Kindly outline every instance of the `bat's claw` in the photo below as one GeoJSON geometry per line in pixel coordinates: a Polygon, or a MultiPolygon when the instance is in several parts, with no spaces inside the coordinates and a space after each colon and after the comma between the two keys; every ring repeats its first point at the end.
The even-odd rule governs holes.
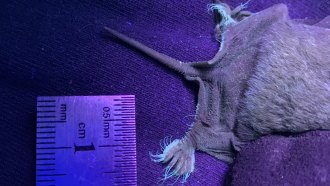
{"type": "MultiPolygon", "coordinates": [[[[151,158],[154,162],[168,163],[168,164],[165,169],[162,181],[164,181],[172,177],[177,177],[176,181],[177,180],[181,178],[182,178],[182,182],[186,182],[187,179],[194,169],[195,157],[194,153],[195,151],[194,147],[185,141],[183,140],[176,139],[165,146],[162,153],[160,154],[150,154],[151,158]]],[[[166,137],[164,141],[168,141],[166,139],[166,137]]]]}

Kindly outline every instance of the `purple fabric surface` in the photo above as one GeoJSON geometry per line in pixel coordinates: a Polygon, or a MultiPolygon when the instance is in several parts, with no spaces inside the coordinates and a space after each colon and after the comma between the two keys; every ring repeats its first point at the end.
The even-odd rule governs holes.
{"type": "Polygon", "coordinates": [[[268,136],[257,140],[247,145],[238,156],[235,164],[232,170],[232,185],[254,185],[258,186],[265,185],[311,185],[325,186],[329,185],[330,175],[330,160],[329,156],[330,150],[330,132],[326,131],[315,131],[300,135],[284,137],[282,136],[268,136]]]}
{"type": "MultiPolygon", "coordinates": [[[[101,95],[136,94],[137,114],[138,185],[157,185],[164,167],[150,161],[149,152],[160,150],[159,141],[169,135],[179,139],[186,132],[195,112],[197,86],[186,82],[181,76],[163,66],[157,64],[152,60],[104,35],[102,31],[103,26],[109,26],[159,51],[183,61],[193,61],[212,59],[219,46],[213,36],[214,23],[212,15],[207,13],[206,5],[211,1],[148,1],[144,0],[138,1],[63,1],[13,1],[3,2],[0,11],[0,20],[2,24],[0,28],[0,100],[1,106],[0,127],[2,144],[0,170],[0,185],[33,185],[35,177],[35,114],[36,96],[81,95],[101,95]]],[[[298,18],[320,19],[330,14],[330,0],[309,1],[305,0],[284,0],[270,1],[252,0],[248,9],[254,13],[277,3],[287,3],[291,17],[298,18]]],[[[222,185],[229,166],[203,153],[196,153],[195,171],[188,180],[187,185],[222,185]]],[[[260,154],[258,141],[245,149],[234,169],[237,186],[248,178],[243,176],[248,171],[258,169],[266,179],[268,174],[261,164],[254,166],[255,157],[260,154]]],[[[328,151],[318,151],[313,142],[309,143],[310,151],[323,156],[328,151]]],[[[295,148],[298,152],[305,148],[299,139],[295,139],[295,148]]],[[[275,142],[288,140],[281,137],[266,138],[264,144],[274,138],[275,142]]],[[[300,164],[300,159],[294,159],[290,170],[294,170],[294,166],[300,164]]],[[[240,5],[241,1],[225,1],[232,6],[240,5]]],[[[315,159],[311,159],[306,165],[312,165],[315,159]]],[[[280,142],[273,147],[282,147],[280,142]]],[[[292,177],[300,174],[289,174],[292,177]]],[[[318,146],[323,142],[319,139],[318,146]]]]}

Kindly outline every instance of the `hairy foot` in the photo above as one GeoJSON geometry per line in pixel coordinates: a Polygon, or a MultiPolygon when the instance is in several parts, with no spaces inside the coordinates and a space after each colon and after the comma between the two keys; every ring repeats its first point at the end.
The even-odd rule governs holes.
{"type": "Polygon", "coordinates": [[[195,157],[194,153],[196,149],[192,146],[191,142],[186,139],[176,139],[173,141],[168,137],[167,137],[161,142],[162,152],[163,153],[157,154],[150,154],[151,157],[154,162],[167,163],[169,163],[168,164],[165,169],[163,178],[161,179],[164,181],[172,177],[177,177],[177,179],[182,178],[182,182],[185,182],[194,169],[195,157]]]}

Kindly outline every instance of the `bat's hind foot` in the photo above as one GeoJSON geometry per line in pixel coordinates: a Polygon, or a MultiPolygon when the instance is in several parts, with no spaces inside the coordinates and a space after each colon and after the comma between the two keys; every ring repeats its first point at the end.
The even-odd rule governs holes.
{"type": "Polygon", "coordinates": [[[195,149],[187,139],[176,139],[172,142],[171,139],[167,137],[161,142],[162,152],[163,153],[157,154],[150,154],[151,157],[154,162],[167,163],[168,163],[164,171],[164,175],[163,176],[162,181],[164,181],[172,177],[176,177],[178,181],[178,179],[182,178],[182,182],[185,182],[194,169],[195,157],[194,152],[195,154],[195,149]]]}

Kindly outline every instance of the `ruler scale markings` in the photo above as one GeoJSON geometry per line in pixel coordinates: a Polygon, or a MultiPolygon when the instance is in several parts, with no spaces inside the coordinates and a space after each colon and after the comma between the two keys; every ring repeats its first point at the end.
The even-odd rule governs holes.
{"type": "Polygon", "coordinates": [[[134,122],[126,121],[121,122],[123,123],[118,124],[114,124],[114,126],[129,126],[126,124],[136,124],[134,122]]]}
{"type": "Polygon", "coordinates": [[[66,121],[59,121],[61,120],[57,121],[43,121],[37,120],[37,124],[42,123],[48,123],[46,124],[53,123],[66,123],[66,121]]]}
{"type": "Polygon", "coordinates": [[[130,118],[135,119],[135,116],[123,116],[120,118],[130,118]]]}
{"type": "Polygon", "coordinates": [[[126,173],[128,172],[121,174],[123,175],[115,175],[118,176],[132,176],[136,177],[136,175],[131,175],[130,173],[132,172],[136,172],[136,170],[134,171],[133,169],[132,171],[128,171],[129,173],[126,173]]]}
{"type": "Polygon", "coordinates": [[[120,134],[115,134],[115,136],[122,137],[120,136],[124,137],[128,135],[120,134]]]}
{"type": "Polygon", "coordinates": [[[49,160],[47,159],[51,160],[55,160],[56,158],[55,157],[57,156],[51,155],[37,155],[36,159],[37,161],[40,160],[44,160],[42,159],[49,160]]]}
{"type": "Polygon", "coordinates": [[[126,149],[135,149],[136,146],[134,145],[123,145],[123,147],[121,148],[126,149]]]}
{"type": "Polygon", "coordinates": [[[138,177],[130,176],[116,176],[116,178],[126,179],[129,178],[136,178],[138,177]]]}
{"type": "Polygon", "coordinates": [[[109,122],[114,121],[129,121],[133,119],[124,119],[120,118],[122,119],[109,119],[105,121],[111,121],[109,122]]]}
{"type": "Polygon", "coordinates": [[[135,111],[121,111],[122,114],[135,114],[135,111]]]}
{"type": "Polygon", "coordinates": [[[124,155],[127,154],[131,154],[136,156],[136,154],[134,152],[130,151],[116,151],[115,149],[115,151],[120,153],[124,155]]]}
{"type": "MultiPolygon", "coordinates": [[[[137,171],[135,170],[136,171],[132,170],[133,171],[129,171],[121,172],[119,176],[119,173],[114,173],[113,175],[116,177],[126,177],[127,176],[136,177],[138,176],[133,176],[131,175],[136,175],[137,171]]],[[[125,168],[128,169],[130,168],[125,168]]]]}
{"type": "Polygon", "coordinates": [[[135,144],[135,143],[123,141],[119,141],[120,144],[123,145],[131,144],[131,145],[135,144]]]}
{"type": "MultiPolygon", "coordinates": [[[[113,174],[117,177],[118,176],[120,176],[115,174],[120,174],[124,176],[133,176],[132,173],[136,173],[138,171],[127,171],[123,172],[119,171],[115,172],[108,172],[106,171],[103,173],[108,174],[113,174]]],[[[136,176],[134,175],[134,177],[138,177],[136,176]]]]}
{"type": "Polygon", "coordinates": [[[103,173],[111,173],[109,174],[121,173],[121,171],[106,171],[103,173]]]}
{"type": "Polygon", "coordinates": [[[120,181],[122,182],[117,181],[115,185],[124,186],[132,186],[132,184],[130,180],[124,180],[126,179],[122,180],[120,181]]]}
{"type": "Polygon", "coordinates": [[[121,128],[126,129],[131,129],[135,130],[135,127],[133,126],[124,126],[121,128]]]}
{"type": "Polygon", "coordinates": [[[73,147],[38,147],[36,148],[41,150],[42,149],[70,149],[73,147]]]}
{"type": "Polygon", "coordinates": [[[127,109],[123,109],[120,111],[114,111],[114,114],[135,114],[136,111],[135,110],[127,109]]]}
{"type": "Polygon", "coordinates": [[[115,165],[121,166],[122,165],[126,166],[127,165],[132,166],[130,167],[134,167],[135,164],[134,163],[136,162],[126,163],[121,162],[123,163],[118,162],[117,161],[115,165]]]}
{"type": "Polygon", "coordinates": [[[38,127],[43,128],[52,128],[56,129],[57,125],[56,127],[57,124],[51,123],[37,123],[37,128],[40,128],[38,127]]]}
{"type": "Polygon", "coordinates": [[[134,103],[116,103],[113,105],[118,106],[134,106],[134,103]]]}
{"type": "Polygon", "coordinates": [[[135,179],[131,177],[128,177],[127,179],[120,177],[115,177],[116,179],[122,181],[120,182],[118,181],[116,185],[119,184],[117,185],[124,186],[132,186],[132,179],[135,179]]]}
{"type": "Polygon", "coordinates": [[[37,131],[37,134],[41,134],[39,135],[46,134],[54,134],[57,132],[55,131],[37,131]]]}
{"type": "Polygon", "coordinates": [[[55,182],[55,179],[50,179],[52,180],[35,180],[38,182],[55,182]]]}
{"type": "Polygon", "coordinates": [[[124,139],[117,139],[114,141],[119,141],[126,142],[128,140],[124,139]]]}
{"type": "Polygon", "coordinates": [[[115,112],[118,111],[122,112],[127,111],[135,111],[135,109],[134,108],[126,109],[128,108],[124,109],[114,109],[115,112]]]}
{"type": "MultiPolygon", "coordinates": [[[[123,171],[120,173],[124,174],[128,175],[126,174],[131,175],[136,174],[136,171],[123,171]]],[[[119,175],[118,174],[117,172],[116,174],[112,174],[115,176],[119,175]]],[[[124,168],[127,169],[129,168],[124,168]]]]}
{"type": "Polygon", "coordinates": [[[125,139],[135,139],[137,137],[133,136],[129,136],[125,135],[122,137],[125,139]]]}
{"type": "MultiPolygon", "coordinates": [[[[125,127],[128,126],[135,126],[135,123],[121,123],[125,125],[125,127]]],[[[122,127],[123,127],[123,126],[122,125],[122,127]]]]}
{"type": "MultiPolygon", "coordinates": [[[[36,173],[37,186],[46,185],[80,185],[84,186],[84,182],[77,180],[81,171],[84,180],[96,180],[96,185],[128,185],[137,186],[136,165],[136,146],[135,123],[135,96],[65,96],[63,97],[38,97],[37,104],[37,135],[36,148],[37,152],[36,165],[36,173]],[[109,166],[118,169],[115,177],[111,176],[99,177],[103,179],[94,179],[89,175],[95,175],[94,171],[102,170],[105,164],[118,164],[117,167],[109,166]],[[104,156],[106,161],[98,165],[93,159],[99,157],[104,156]],[[96,168],[92,169],[86,169],[86,162],[96,168]],[[76,162],[76,158],[84,158],[79,161],[76,162]],[[98,151],[98,155],[90,156],[98,151]],[[86,175],[86,171],[92,173],[86,175]],[[73,177],[73,174],[78,176],[73,177]],[[122,141],[115,141],[118,139],[122,141]]],[[[102,174],[107,172],[101,171],[102,174]]]]}
{"type": "Polygon", "coordinates": [[[128,172],[130,173],[125,173],[121,175],[115,175],[115,177],[117,177],[121,179],[122,179],[126,180],[124,179],[125,177],[123,176],[131,177],[135,177],[137,176],[132,176],[131,173],[133,172],[128,172]]]}
{"type": "Polygon", "coordinates": [[[67,174],[40,174],[38,175],[37,173],[37,176],[64,176],[67,174]]]}
{"type": "Polygon", "coordinates": [[[117,159],[119,160],[115,160],[114,162],[120,162],[118,163],[123,162],[123,163],[130,162],[135,162],[133,160],[129,161],[121,159],[117,159]]]}
{"type": "Polygon", "coordinates": [[[129,141],[127,142],[121,142],[121,143],[124,147],[122,148],[125,148],[125,145],[134,145],[136,144],[129,141]]]}
{"type": "Polygon", "coordinates": [[[123,127],[122,129],[116,129],[113,131],[126,131],[128,130],[123,127]]]}
{"type": "Polygon", "coordinates": [[[122,157],[130,158],[134,157],[135,159],[136,155],[137,154],[131,154],[125,155],[126,154],[122,155],[115,158],[124,158],[122,157]]]}
{"type": "Polygon", "coordinates": [[[130,160],[133,158],[129,157],[123,157],[120,159],[127,160],[125,161],[130,160]]]}
{"type": "Polygon", "coordinates": [[[135,114],[134,113],[128,114],[130,113],[124,114],[126,113],[121,112],[121,114],[113,114],[116,116],[135,116],[135,114]]]}
{"type": "Polygon", "coordinates": [[[114,101],[133,101],[132,103],[134,103],[134,100],[133,98],[130,98],[126,99],[114,99],[114,101]]]}
{"type": "Polygon", "coordinates": [[[56,116],[54,116],[48,115],[50,116],[44,115],[46,116],[37,116],[37,118],[56,118],[56,116]]]}
{"type": "Polygon", "coordinates": [[[129,132],[131,131],[125,131],[121,133],[125,133],[130,134],[135,134],[135,131],[129,132]]]}
{"type": "Polygon", "coordinates": [[[55,144],[55,142],[38,142],[35,144],[55,144]]]}
{"type": "Polygon", "coordinates": [[[46,129],[50,128],[55,129],[57,127],[55,126],[37,126],[37,129],[45,129],[48,128],[46,129]]]}
{"type": "Polygon", "coordinates": [[[45,137],[41,136],[42,137],[38,136],[35,138],[40,139],[55,139],[55,136],[49,136],[45,137]]]}
{"type": "Polygon", "coordinates": [[[131,143],[134,143],[134,145],[136,141],[132,141],[133,140],[137,139],[135,138],[137,137],[133,135],[129,135],[125,134],[126,135],[118,136],[119,137],[120,137],[125,140],[129,140],[133,142],[131,143]]]}
{"type": "Polygon", "coordinates": [[[52,134],[56,133],[56,131],[37,131],[37,134],[52,134]]]}
{"type": "Polygon", "coordinates": [[[120,98],[125,99],[131,99],[129,98],[135,99],[135,96],[133,95],[121,95],[120,98]]]}
{"type": "Polygon", "coordinates": [[[135,158],[136,158],[136,155],[134,154],[132,155],[124,155],[116,156],[119,158],[123,157],[132,158],[130,157],[135,158]]]}
{"type": "Polygon", "coordinates": [[[119,169],[125,169],[125,171],[123,170],[121,170],[122,173],[131,174],[133,172],[135,171],[128,171],[127,169],[135,167],[131,165],[116,165],[118,166],[115,165],[113,166],[119,169]]]}
{"type": "Polygon", "coordinates": [[[56,164],[54,163],[43,163],[45,164],[42,163],[40,164],[35,164],[38,166],[51,166],[56,164]]]}
{"type": "Polygon", "coordinates": [[[135,132],[135,128],[123,128],[126,127],[130,127],[130,125],[125,125],[127,126],[122,126],[116,127],[118,128],[114,130],[123,130],[119,132],[125,131],[124,132],[130,131],[128,132],[135,132]]]}
{"type": "Polygon", "coordinates": [[[130,167],[134,167],[134,164],[132,163],[130,164],[115,164],[115,168],[116,166],[121,167],[122,165],[122,167],[126,166],[130,167]]]}
{"type": "Polygon", "coordinates": [[[41,110],[37,111],[37,113],[55,113],[57,111],[53,110],[41,110]]]}
{"type": "Polygon", "coordinates": [[[130,150],[125,150],[115,149],[115,151],[120,152],[126,153],[130,153],[134,154],[134,151],[130,150]]]}
{"type": "Polygon", "coordinates": [[[136,148],[135,147],[135,143],[132,143],[132,145],[119,144],[117,145],[101,145],[98,147],[117,147],[117,146],[125,148],[132,147],[136,148]]]}
{"type": "Polygon", "coordinates": [[[43,152],[41,153],[37,153],[37,155],[55,155],[57,153],[53,152],[43,152]]]}
{"type": "Polygon", "coordinates": [[[133,172],[137,172],[137,169],[133,168],[125,168],[125,172],[123,172],[123,175],[130,174],[133,172]]]}
{"type": "Polygon", "coordinates": [[[43,103],[44,102],[56,102],[56,100],[37,100],[37,102],[43,103]]]}
{"type": "Polygon", "coordinates": [[[39,105],[36,107],[41,108],[55,108],[57,106],[55,105],[39,105]]]}
{"type": "Polygon", "coordinates": [[[55,158],[38,158],[35,160],[55,160],[55,158]]]}

